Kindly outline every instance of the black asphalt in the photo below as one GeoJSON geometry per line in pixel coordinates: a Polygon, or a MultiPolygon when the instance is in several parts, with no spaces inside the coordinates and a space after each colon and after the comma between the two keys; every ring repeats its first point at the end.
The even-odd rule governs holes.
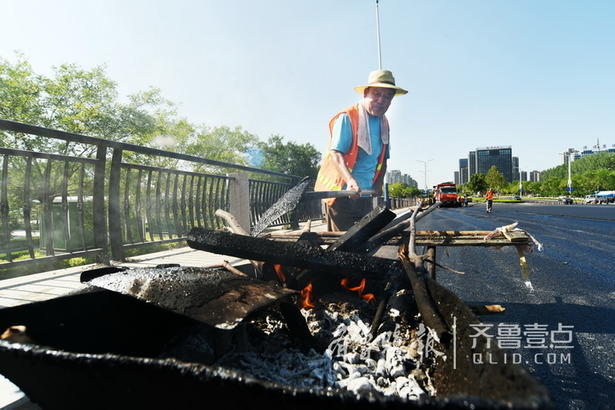
{"type": "MultiPolygon", "coordinates": [[[[466,272],[462,276],[438,268],[438,280],[469,304],[502,304],[507,310],[504,314],[481,316],[482,320],[493,325],[489,334],[507,330],[504,324],[514,324],[513,329],[527,329],[526,325],[538,324],[547,330],[546,339],[549,344],[551,337],[560,342],[565,342],[567,335],[572,334],[571,349],[550,347],[535,349],[524,347],[506,350],[511,361],[521,359],[521,364],[549,389],[557,408],[615,408],[615,290],[615,205],[551,205],[531,203],[507,204],[494,203],[494,212],[487,215],[483,205],[477,203],[467,208],[440,209],[420,221],[416,229],[461,230],[490,230],[516,221],[545,247],[542,253],[535,250],[526,256],[531,270],[530,280],[534,290],[529,289],[522,280],[516,250],[511,247],[499,249],[479,247],[438,248],[437,260],[442,264],[466,272]],[[559,323],[566,327],[557,332],[559,323]]],[[[528,342],[529,334],[521,334],[522,344],[528,342]]]]}

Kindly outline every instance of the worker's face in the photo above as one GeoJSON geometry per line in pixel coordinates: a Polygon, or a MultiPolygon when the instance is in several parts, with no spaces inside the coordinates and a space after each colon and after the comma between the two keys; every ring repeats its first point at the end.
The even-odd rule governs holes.
{"type": "Polygon", "coordinates": [[[395,89],[376,87],[368,87],[364,93],[364,106],[368,113],[374,116],[381,117],[388,109],[395,94],[395,89]]]}

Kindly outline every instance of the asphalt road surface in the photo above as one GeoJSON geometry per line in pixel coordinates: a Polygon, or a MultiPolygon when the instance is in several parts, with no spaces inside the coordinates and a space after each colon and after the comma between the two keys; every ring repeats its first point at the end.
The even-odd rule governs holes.
{"type": "MultiPolygon", "coordinates": [[[[541,242],[545,249],[527,254],[532,290],[528,288],[522,279],[517,252],[512,246],[500,249],[480,247],[437,248],[437,262],[466,273],[462,276],[438,268],[436,279],[469,304],[502,304],[507,310],[502,314],[481,316],[482,321],[493,325],[485,332],[494,336],[493,342],[504,345],[507,359],[525,367],[549,390],[556,407],[576,409],[615,408],[615,272],[615,205],[552,205],[525,203],[513,204],[495,204],[492,214],[486,214],[484,205],[477,203],[467,208],[438,209],[417,223],[417,230],[489,230],[515,222],[541,242]]],[[[475,358],[488,364],[489,358],[475,358]]]]}

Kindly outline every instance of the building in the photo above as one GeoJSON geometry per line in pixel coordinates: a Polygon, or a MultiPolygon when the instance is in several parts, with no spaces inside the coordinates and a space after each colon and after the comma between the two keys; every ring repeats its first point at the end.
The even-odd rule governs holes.
{"type": "Polygon", "coordinates": [[[518,157],[512,157],[512,180],[514,180],[519,181],[520,179],[519,158],[518,157]]]}
{"type": "Polygon", "coordinates": [[[473,174],[478,173],[486,175],[490,168],[495,165],[499,172],[502,173],[506,181],[511,182],[513,181],[513,166],[512,147],[508,146],[503,146],[499,147],[493,147],[477,148],[476,150],[469,153],[469,168],[470,172],[468,178],[470,178],[473,174]]]}
{"type": "Polygon", "coordinates": [[[387,172],[386,177],[386,182],[389,184],[397,183],[401,183],[402,181],[402,175],[400,170],[391,170],[387,172]]]}
{"type": "Polygon", "coordinates": [[[612,144],[609,149],[606,144],[601,145],[598,138],[596,144],[589,149],[588,146],[584,146],[582,150],[577,150],[573,148],[569,148],[566,152],[562,153],[563,157],[563,164],[567,166],[568,158],[572,158],[573,161],[589,155],[591,155],[602,152],[606,152],[615,153],[615,144],[612,144]]]}
{"type": "Polygon", "coordinates": [[[407,174],[402,174],[401,170],[389,170],[386,175],[386,183],[390,184],[397,183],[402,183],[414,187],[418,187],[417,183],[411,176],[407,174]]]}
{"type": "Polygon", "coordinates": [[[459,180],[458,184],[456,181],[456,184],[461,185],[465,184],[469,182],[468,171],[468,159],[466,158],[461,158],[463,159],[459,159],[459,169],[458,171],[459,175],[458,176],[459,180]]]}
{"type": "Polygon", "coordinates": [[[528,180],[527,177],[527,172],[525,171],[520,171],[520,179],[521,177],[520,181],[525,182],[528,180]]]}
{"type": "Polygon", "coordinates": [[[468,182],[471,178],[471,176],[477,173],[476,162],[476,151],[470,151],[468,157],[468,171],[469,169],[468,178],[468,182]]]}
{"type": "Polygon", "coordinates": [[[460,172],[458,171],[454,171],[454,181],[455,185],[460,185],[460,172]]]}
{"type": "Polygon", "coordinates": [[[530,181],[533,182],[539,182],[540,180],[540,172],[536,170],[530,172],[530,181]]]}

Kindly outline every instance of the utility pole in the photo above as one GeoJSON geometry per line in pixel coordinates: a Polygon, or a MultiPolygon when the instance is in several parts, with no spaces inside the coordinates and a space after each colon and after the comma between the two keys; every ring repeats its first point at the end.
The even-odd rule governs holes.
{"type": "Polygon", "coordinates": [[[428,189],[427,180],[427,163],[434,160],[435,159],[430,159],[426,161],[424,160],[417,160],[418,162],[422,162],[424,165],[424,175],[425,191],[429,190],[428,189]]]}
{"type": "Polygon", "coordinates": [[[382,64],[381,45],[380,28],[379,7],[379,0],[376,0],[376,16],[377,38],[377,42],[378,62],[378,66],[381,71],[382,69],[382,64]]]}

